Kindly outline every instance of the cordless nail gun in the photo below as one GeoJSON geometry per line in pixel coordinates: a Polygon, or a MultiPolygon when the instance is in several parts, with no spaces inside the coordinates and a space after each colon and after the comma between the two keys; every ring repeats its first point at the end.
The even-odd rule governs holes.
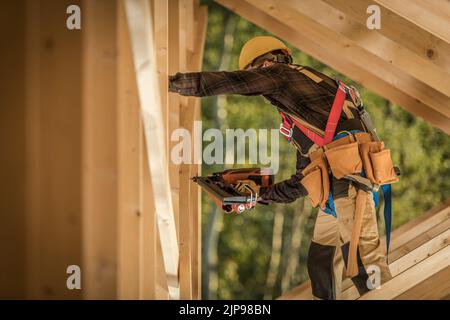
{"type": "Polygon", "coordinates": [[[220,172],[213,173],[211,176],[201,177],[197,176],[192,178],[192,180],[208,193],[216,203],[219,206],[227,213],[235,213],[240,214],[246,210],[252,209],[256,206],[259,194],[249,186],[245,188],[246,192],[240,192],[236,190],[236,186],[244,180],[250,180],[254,182],[260,187],[268,187],[274,183],[274,176],[272,170],[267,168],[242,168],[240,169],[230,169],[220,172]]]}

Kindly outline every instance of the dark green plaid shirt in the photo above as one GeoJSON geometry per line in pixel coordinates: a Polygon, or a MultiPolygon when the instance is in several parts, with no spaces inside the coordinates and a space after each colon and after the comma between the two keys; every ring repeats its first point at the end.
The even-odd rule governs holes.
{"type": "MultiPolygon", "coordinates": [[[[174,92],[187,96],[206,96],[226,94],[255,95],[262,95],[268,100],[280,111],[284,111],[293,114],[324,131],[331,106],[334,99],[334,94],[324,88],[303,74],[285,64],[276,63],[272,66],[250,70],[235,71],[179,73],[169,77],[169,91],[174,92]]],[[[300,197],[307,195],[307,191],[300,183],[302,176],[301,171],[309,163],[309,159],[297,153],[297,167],[296,174],[289,179],[278,183],[262,191],[261,198],[269,202],[291,202],[300,197]]],[[[337,87],[334,80],[310,68],[306,68],[319,76],[332,86],[337,87]]],[[[341,120],[345,120],[345,117],[341,116],[341,120]]]]}

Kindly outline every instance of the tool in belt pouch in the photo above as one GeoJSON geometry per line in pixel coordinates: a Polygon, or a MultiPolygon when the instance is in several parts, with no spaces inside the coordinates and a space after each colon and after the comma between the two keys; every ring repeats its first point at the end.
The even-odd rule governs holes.
{"type": "Polygon", "coordinates": [[[302,185],[306,188],[313,207],[319,206],[320,208],[324,209],[329,196],[330,185],[328,167],[324,154],[322,152],[314,153],[311,158],[311,162],[301,173],[305,176],[301,181],[302,185]]]}

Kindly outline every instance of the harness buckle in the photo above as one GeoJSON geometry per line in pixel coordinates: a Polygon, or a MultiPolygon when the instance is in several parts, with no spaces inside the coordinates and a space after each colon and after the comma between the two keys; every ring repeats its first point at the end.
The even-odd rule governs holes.
{"type": "Polygon", "coordinates": [[[352,101],[355,105],[358,108],[363,106],[362,100],[359,91],[352,85],[347,89],[349,89],[348,92],[352,100],[352,101]]]}
{"type": "Polygon", "coordinates": [[[282,135],[286,137],[286,139],[290,141],[292,137],[293,133],[293,131],[292,127],[290,128],[285,127],[283,122],[282,124],[281,122],[279,130],[282,135]]]}

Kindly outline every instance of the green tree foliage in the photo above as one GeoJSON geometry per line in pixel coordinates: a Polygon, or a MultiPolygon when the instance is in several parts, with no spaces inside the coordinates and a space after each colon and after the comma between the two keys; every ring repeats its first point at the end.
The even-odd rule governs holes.
{"type": "MultiPolygon", "coordinates": [[[[202,198],[203,244],[203,297],[223,299],[262,299],[265,292],[270,291],[273,299],[283,292],[307,279],[306,259],[317,210],[312,208],[307,201],[300,200],[288,205],[259,206],[254,210],[239,216],[226,215],[219,211],[209,198],[204,193],[202,198]],[[274,214],[277,210],[284,214],[282,233],[281,257],[276,272],[276,280],[273,288],[266,288],[272,246],[274,214]],[[289,262],[294,262],[294,274],[287,273],[289,262]],[[300,238],[301,248],[296,252],[294,244],[300,238]],[[305,216],[302,220],[294,220],[299,215],[305,216]],[[296,229],[295,221],[302,224],[296,229]]],[[[450,197],[450,137],[422,120],[406,112],[399,106],[393,104],[304,53],[291,47],[295,63],[310,66],[322,72],[359,87],[367,109],[371,113],[379,134],[392,151],[394,161],[402,170],[401,181],[393,186],[394,205],[393,222],[394,228],[416,217],[450,197]]],[[[212,2],[207,2],[209,7],[208,25],[203,70],[219,70],[221,63],[226,70],[237,70],[238,58],[241,47],[250,38],[268,33],[212,2]],[[230,48],[225,52],[226,42],[230,48]]],[[[246,97],[236,95],[221,98],[213,97],[202,98],[203,129],[214,127],[223,131],[228,128],[263,128],[270,129],[279,127],[279,116],[275,109],[261,97],[246,97]]],[[[276,181],[288,178],[295,170],[295,149],[280,136],[280,168],[276,181]]],[[[202,171],[204,175],[224,169],[222,165],[204,165],[202,171]]],[[[381,221],[380,232],[385,232],[381,221]]]]}

